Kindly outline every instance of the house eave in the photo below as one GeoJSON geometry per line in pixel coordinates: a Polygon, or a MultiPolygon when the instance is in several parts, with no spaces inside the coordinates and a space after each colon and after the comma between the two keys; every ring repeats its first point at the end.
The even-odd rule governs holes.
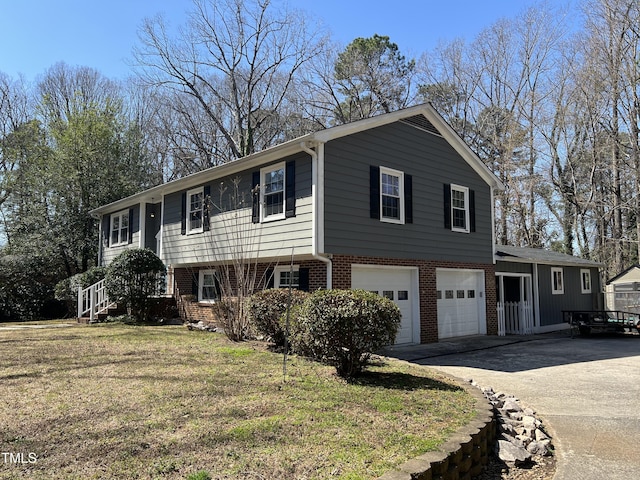
{"type": "Polygon", "coordinates": [[[142,203],[159,203],[163,196],[198,186],[214,180],[238,173],[242,171],[260,166],[303,151],[302,144],[311,141],[311,135],[306,135],[301,137],[222,165],[212,167],[166,183],[151,188],[108,204],[99,207],[90,211],[91,216],[98,216],[116,211],[142,203]]]}
{"type": "Polygon", "coordinates": [[[570,255],[553,253],[546,250],[496,245],[494,251],[494,258],[497,263],[499,261],[512,263],[531,264],[591,268],[600,268],[604,266],[603,263],[578,257],[574,257],[570,255]],[[535,254],[537,250],[541,254],[535,254]],[[544,258],[550,256],[552,258],[544,258]]]}
{"type": "Polygon", "coordinates": [[[588,263],[578,261],[574,262],[568,261],[558,261],[558,262],[547,260],[543,260],[531,258],[523,258],[517,257],[496,255],[495,258],[496,262],[500,261],[503,262],[527,264],[549,265],[560,266],[590,268],[599,268],[604,267],[604,264],[596,262],[588,263]]]}

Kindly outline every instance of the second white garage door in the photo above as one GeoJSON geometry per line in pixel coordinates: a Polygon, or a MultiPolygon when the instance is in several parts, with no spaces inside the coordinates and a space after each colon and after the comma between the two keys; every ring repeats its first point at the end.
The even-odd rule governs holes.
{"type": "Polygon", "coordinates": [[[392,300],[399,306],[402,315],[400,328],[396,337],[396,344],[419,343],[419,306],[417,290],[417,269],[411,268],[362,266],[352,265],[352,279],[351,284],[353,289],[362,289],[375,292],[392,300]]]}
{"type": "Polygon", "coordinates": [[[453,270],[439,269],[436,275],[437,297],[438,333],[439,338],[446,338],[471,335],[486,334],[486,312],[484,276],[484,271],[464,270],[453,270]]]}

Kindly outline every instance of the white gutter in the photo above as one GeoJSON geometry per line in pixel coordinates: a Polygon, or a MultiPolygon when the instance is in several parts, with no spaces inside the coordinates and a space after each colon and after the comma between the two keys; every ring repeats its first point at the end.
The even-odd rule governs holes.
{"type": "Polygon", "coordinates": [[[312,160],[312,256],[313,258],[326,264],[326,289],[332,289],[332,261],[324,252],[324,203],[323,199],[324,185],[324,143],[318,143],[316,152],[308,147],[305,142],[301,142],[300,146],[302,150],[310,155],[312,160]]]}

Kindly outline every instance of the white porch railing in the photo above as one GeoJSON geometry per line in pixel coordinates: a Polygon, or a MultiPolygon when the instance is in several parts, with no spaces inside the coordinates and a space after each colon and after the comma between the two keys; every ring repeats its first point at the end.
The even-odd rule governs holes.
{"type": "Polygon", "coordinates": [[[508,334],[525,335],[533,333],[533,312],[531,302],[526,301],[524,302],[498,302],[497,306],[498,318],[498,335],[503,336],[508,334]]]}
{"type": "Polygon", "coordinates": [[[109,301],[105,287],[105,283],[104,279],[86,288],[79,288],[78,293],[78,318],[82,318],[88,315],[91,322],[95,321],[96,316],[100,313],[107,310],[111,304],[109,301]]]}

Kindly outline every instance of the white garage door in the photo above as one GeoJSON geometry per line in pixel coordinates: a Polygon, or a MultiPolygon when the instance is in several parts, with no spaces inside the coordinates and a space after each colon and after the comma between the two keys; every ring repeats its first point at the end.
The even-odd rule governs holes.
{"type": "Polygon", "coordinates": [[[443,338],[482,334],[486,334],[486,311],[484,293],[484,271],[467,271],[437,270],[437,295],[438,337],[443,338]]]}
{"type": "Polygon", "coordinates": [[[416,269],[406,268],[382,268],[363,266],[352,266],[352,289],[362,289],[375,292],[392,300],[399,306],[402,315],[401,324],[396,337],[396,344],[418,343],[419,339],[419,318],[417,298],[417,289],[415,283],[417,279],[416,269]]]}

